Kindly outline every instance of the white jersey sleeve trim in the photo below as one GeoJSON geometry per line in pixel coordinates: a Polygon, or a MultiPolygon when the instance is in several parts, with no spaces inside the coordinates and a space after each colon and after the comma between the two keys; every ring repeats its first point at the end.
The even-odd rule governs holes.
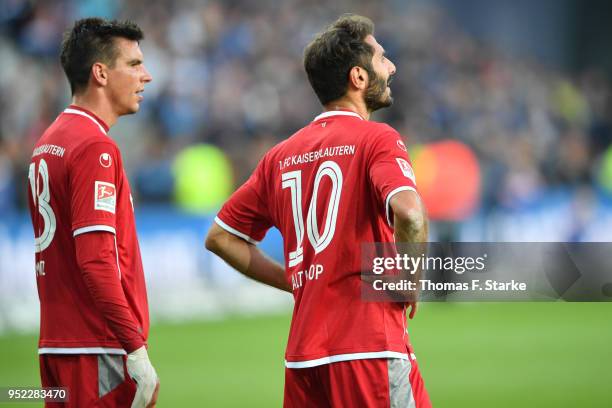
{"type": "Polygon", "coordinates": [[[71,347],[65,348],[57,347],[48,347],[44,348],[38,348],[38,354],[102,354],[125,355],[127,354],[125,350],[118,348],[92,347],[77,347],[73,348],[71,347]]]}
{"type": "Polygon", "coordinates": [[[363,120],[363,118],[358,114],[354,112],[350,111],[328,111],[322,113],[316,117],[313,121],[313,122],[321,119],[327,118],[333,116],[353,116],[363,120]]]}
{"type": "Polygon", "coordinates": [[[91,225],[93,226],[88,226],[76,229],[73,233],[73,237],[77,237],[75,236],[85,233],[96,231],[105,231],[110,232],[116,235],[116,231],[113,227],[105,225],[91,225]]]}
{"type": "Polygon", "coordinates": [[[102,133],[106,135],[107,133],[103,126],[93,117],[85,112],[78,110],[70,108],[66,108],[63,112],[63,113],[80,115],[88,118],[92,121],[98,126],[102,133]]]}
{"type": "Polygon", "coordinates": [[[355,353],[335,355],[312,360],[293,362],[285,361],[285,366],[288,368],[308,368],[332,363],[345,361],[366,359],[387,358],[392,358],[409,360],[409,354],[391,351],[383,351],[379,352],[371,352],[355,353]]]}
{"type": "Polygon", "coordinates": [[[223,222],[217,215],[214,220],[219,226],[228,232],[239,237],[240,238],[250,243],[257,245],[261,241],[258,241],[243,233],[235,229],[223,222]]]}
{"type": "Polygon", "coordinates": [[[391,222],[390,211],[390,201],[393,196],[398,193],[402,191],[413,191],[418,194],[417,190],[413,187],[409,186],[400,186],[389,193],[385,201],[385,210],[387,222],[389,226],[393,228],[393,223],[391,222]]]}

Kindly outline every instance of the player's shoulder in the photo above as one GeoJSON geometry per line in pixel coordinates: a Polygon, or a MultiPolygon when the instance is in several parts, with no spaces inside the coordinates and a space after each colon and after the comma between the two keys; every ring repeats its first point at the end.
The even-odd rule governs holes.
{"type": "Polygon", "coordinates": [[[108,136],[108,126],[99,118],[91,112],[71,106],[63,111],[58,117],[56,121],[58,131],[69,134],[75,142],[86,143],[106,142],[114,145],[114,141],[108,136]]]}
{"type": "Polygon", "coordinates": [[[89,112],[68,108],[61,113],[55,123],[56,127],[53,133],[64,139],[67,143],[71,145],[73,151],[82,151],[100,145],[105,146],[109,149],[115,151],[117,148],[116,142],[107,134],[108,129],[102,121],[89,112]]]}
{"type": "Polygon", "coordinates": [[[70,109],[67,109],[58,115],[55,121],[51,123],[35,144],[32,157],[54,151],[53,155],[59,157],[68,162],[72,161],[84,152],[92,150],[103,150],[114,156],[118,153],[118,148],[114,140],[106,134],[107,129],[94,118],[76,113],[69,113],[70,109]]]}
{"type": "Polygon", "coordinates": [[[374,148],[377,146],[382,146],[392,144],[394,145],[399,143],[403,144],[402,138],[399,132],[391,126],[385,123],[370,121],[364,121],[367,129],[362,135],[361,142],[362,140],[363,145],[374,148]]]}
{"type": "Polygon", "coordinates": [[[120,153],[117,144],[110,136],[106,134],[106,129],[102,128],[96,123],[86,117],[78,115],[68,115],[64,113],[57,120],[59,126],[54,132],[57,136],[55,140],[67,147],[66,160],[74,166],[86,166],[92,161],[100,161],[100,164],[106,167],[110,163],[120,161],[120,153]]]}
{"type": "Polygon", "coordinates": [[[268,151],[264,156],[263,160],[269,161],[273,161],[278,160],[279,156],[284,156],[287,152],[297,150],[303,145],[303,137],[306,130],[307,126],[298,130],[287,138],[279,142],[268,150],[268,151]]]}
{"type": "Polygon", "coordinates": [[[382,122],[370,121],[364,121],[364,127],[374,134],[389,137],[399,137],[399,132],[391,126],[387,124],[382,122]]]}

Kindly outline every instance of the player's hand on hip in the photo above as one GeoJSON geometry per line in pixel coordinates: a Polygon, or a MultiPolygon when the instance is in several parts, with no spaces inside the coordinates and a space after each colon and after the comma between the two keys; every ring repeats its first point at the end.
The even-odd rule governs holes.
{"type": "Polygon", "coordinates": [[[131,406],[133,408],[145,408],[153,407],[156,403],[159,387],[159,381],[156,372],[149,359],[145,345],[127,355],[127,369],[130,376],[137,384],[137,388],[135,396],[131,406]]]}

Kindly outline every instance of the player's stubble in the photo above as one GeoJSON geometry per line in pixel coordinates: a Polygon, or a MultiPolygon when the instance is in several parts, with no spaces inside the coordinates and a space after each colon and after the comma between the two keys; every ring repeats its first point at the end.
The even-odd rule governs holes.
{"type": "Polygon", "coordinates": [[[391,75],[386,79],[376,73],[373,69],[369,69],[368,74],[370,78],[369,84],[364,96],[364,100],[367,108],[371,113],[379,109],[391,106],[393,102],[393,98],[390,94],[385,97],[386,90],[391,81],[391,75]]]}

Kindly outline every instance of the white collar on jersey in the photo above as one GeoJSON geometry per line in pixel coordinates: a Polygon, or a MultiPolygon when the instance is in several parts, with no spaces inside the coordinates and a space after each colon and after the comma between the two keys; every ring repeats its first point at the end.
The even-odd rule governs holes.
{"type": "Polygon", "coordinates": [[[313,121],[315,121],[333,116],[354,116],[362,120],[364,119],[358,114],[354,112],[350,111],[326,111],[317,116],[313,121]]]}
{"type": "Polygon", "coordinates": [[[63,112],[63,113],[80,115],[88,118],[91,120],[98,126],[102,133],[107,134],[107,133],[103,126],[93,117],[87,113],[83,111],[75,109],[70,108],[66,108],[63,112]]]}

